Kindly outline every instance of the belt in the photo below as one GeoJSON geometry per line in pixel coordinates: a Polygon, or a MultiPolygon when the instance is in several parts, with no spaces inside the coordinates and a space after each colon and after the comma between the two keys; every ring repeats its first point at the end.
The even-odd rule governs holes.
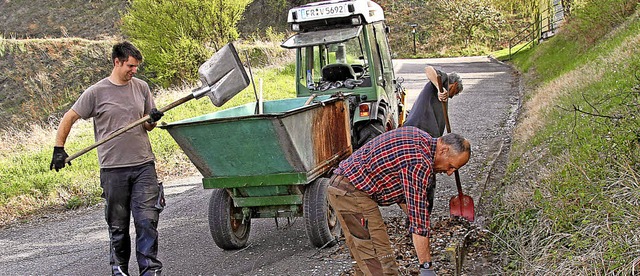
{"type": "Polygon", "coordinates": [[[350,193],[356,191],[357,189],[349,180],[347,177],[341,175],[335,174],[333,175],[332,175],[329,181],[329,185],[336,188],[350,193]]]}

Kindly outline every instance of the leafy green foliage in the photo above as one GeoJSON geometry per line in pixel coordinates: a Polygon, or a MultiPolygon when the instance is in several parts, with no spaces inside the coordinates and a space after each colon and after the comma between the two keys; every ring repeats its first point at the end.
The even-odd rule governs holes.
{"type": "Polygon", "coordinates": [[[504,11],[511,13],[525,15],[523,16],[528,17],[536,14],[539,10],[540,1],[536,0],[489,0],[492,5],[497,8],[504,11]]]}
{"type": "Polygon", "coordinates": [[[197,68],[204,62],[218,49],[239,37],[236,26],[246,6],[252,0],[209,0],[205,1],[193,0],[137,0],[132,2],[126,13],[122,18],[122,30],[142,52],[145,58],[145,69],[151,76],[152,81],[164,87],[174,84],[189,83],[197,80],[197,68]]]}
{"type": "Polygon", "coordinates": [[[444,7],[448,14],[450,14],[450,24],[456,37],[464,42],[465,49],[472,42],[481,42],[482,44],[489,45],[495,40],[499,38],[499,31],[504,22],[501,13],[490,5],[489,1],[483,0],[464,0],[462,1],[449,1],[444,7]]]}
{"type": "Polygon", "coordinates": [[[474,55],[485,54],[508,45],[509,38],[516,32],[520,30],[524,21],[522,17],[511,14],[512,10],[502,11],[494,7],[490,0],[463,0],[459,1],[447,0],[432,1],[406,0],[397,1],[385,0],[376,1],[383,7],[387,21],[392,31],[390,35],[390,46],[399,58],[410,57],[416,58],[427,57],[474,55]],[[505,24],[508,20],[509,24],[505,24]]]}

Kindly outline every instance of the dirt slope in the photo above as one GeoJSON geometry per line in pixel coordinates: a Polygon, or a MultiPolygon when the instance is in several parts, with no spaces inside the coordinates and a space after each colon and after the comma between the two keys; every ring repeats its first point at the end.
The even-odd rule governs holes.
{"type": "Polygon", "coordinates": [[[73,0],[1,0],[0,5],[0,33],[4,38],[49,38],[72,37],[100,40],[119,36],[119,30],[117,26],[120,17],[120,13],[124,11],[128,0],[103,0],[99,1],[73,0]]]}

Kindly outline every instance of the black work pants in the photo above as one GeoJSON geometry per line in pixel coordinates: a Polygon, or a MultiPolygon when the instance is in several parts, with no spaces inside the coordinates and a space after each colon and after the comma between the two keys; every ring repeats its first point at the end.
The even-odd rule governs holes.
{"type": "Polygon", "coordinates": [[[137,166],[118,168],[101,169],[100,174],[101,185],[106,202],[105,211],[105,218],[108,225],[110,240],[110,266],[118,266],[128,269],[128,263],[131,253],[131,244],[129,230],[131,213],[133,215],[136,234],[136,254],[140,275],[152,274],[161,270],[163,264],[157,259],[158,243],[158,233],[157,228],[160,210],[156,206],[159,194],[159,186],[154,161],[137,166]]]}

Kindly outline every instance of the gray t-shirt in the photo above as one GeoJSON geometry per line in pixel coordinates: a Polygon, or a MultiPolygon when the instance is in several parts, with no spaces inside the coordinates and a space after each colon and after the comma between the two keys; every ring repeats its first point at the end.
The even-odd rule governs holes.
{"type": "MultiPolygon", "coordinates": [[[[94,133],[96,141],[102,140],[111,134],[148,114],[155,105],[148,84],[135,77],[125,85],[114,85],[107,77],[86,89],[71,108],[84,119],[93,118],[94,122],[94,133]]],[[[135,166],[154,160],[154,156],[151,147],[147,132],[141,124],[97,147],[100,166],[102,168],[113,168],[135,166]]]]}

